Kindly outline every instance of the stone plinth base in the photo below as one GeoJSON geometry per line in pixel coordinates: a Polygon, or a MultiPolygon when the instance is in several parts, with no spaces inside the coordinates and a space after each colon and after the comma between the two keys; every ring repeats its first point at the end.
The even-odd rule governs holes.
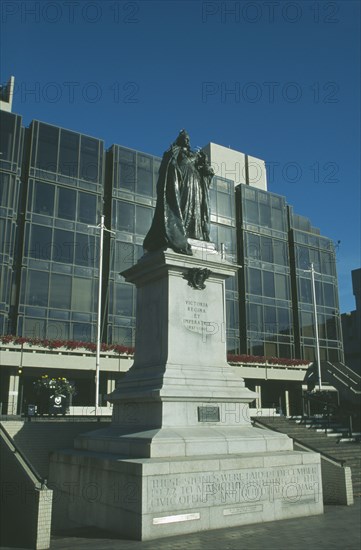
{"type": "Polygon", "coordinates": [[[71,521],[84,525],[94,526],[114,532],[127,539],[147,540],[208,530],[295,517],[315,515],[323,513],[322,488],[319,455],[314,453],[286,451],[246,454],[239,456],[222,456],[192,457],[180,459],[154,458],[132,459],[81,451],[63,451],[52,456],[50,476],[60,492],[56,500],[66,501],[71,521]]]}
{"type": "Polygon", "coordinates": [[[235,274],[238,268],[224,260],[215,250],[212,244],[192,243],[193,256],[185,256],[168,249],[147,254],[134,266],[123,272],[124,278],[137,286],[137,302],[136,349],[133,365],[120,384],[108,398],[113,404],[112,427],[77,436],[74,450],[54,453],[50,467],[50,479],[61,493],[55,502],[75,524],[94,526],[118,533],[121,537],[143,540],[272,520],[323,513],[319,455],[293,451],[292,441],[285,435],[251,427],[249,405],[258,395],[246,388],[240,369],[227,364],[226,349],[226,297],[225,280],[235,274]]]}

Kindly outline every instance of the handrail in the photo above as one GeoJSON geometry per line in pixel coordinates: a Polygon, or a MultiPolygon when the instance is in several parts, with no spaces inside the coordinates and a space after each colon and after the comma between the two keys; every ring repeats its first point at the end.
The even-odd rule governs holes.
{"type": "Polygon", "coordinates": [[[351,391],[357,394],[361,393],[361,391],[352,387],[352,385],[357,386],[359,385],[359,382],[355,382],[348,374],[344,373],[341,369],[337,368],[334,364],[327,361],[327,372],[332,376],[338,380],[351,391]],[[336,373],[332,371],[335,369],[336,373]],[[342,379],[341,377],[340,379],[340,375],[344,378],[342,379]]]}
{"type": "Polygon", "coordinates": [[[360,380],[356,383],[361,383],[361,375],[360,375],[355,371],[349,367],[345,364],[340,361],[335,364],[342,365],[342,367],[346,369],[352,373],[352,375],[356,377],[356,379],[358,379],[360,380]]]}
{"type": "MultiPolygon", "coordinates": [[[[338,459],[310,445],[305,443],[297,438],[289,436],[290,437],[298,444],[302,446],[320,454],[329,460],[339,464],[340,464],[343,468],[346,463],[346,460],[338,459]]],[[[272,428],[268,425],[259,421],[259,419],[255,420],[254,419],[254,424],[259,423],[261,427],[265,427],[278,433],[285,433],[278,430],[276,428],[272,428]]]]}
{"type": "MultiPolygon", "coordinates": [[[[360,384],[360,382],[352,378],[352,376],[338,367],[337,364],[332,363],[329,361],[326,362],[326,363],[342,374],[344,376],[348,378],[355,384],[360,384]]],[[[351,371],[352,375],[354,375],[356,379],[358,375],[348,367],[342,363],[338,363],[340,364],[346,369],[349,371],[351,371]]]]}
{"type": "Polygon", "coordinates": [[[1,434],[7,445],[14,454],[25,469],[30,473],[30,477],[36,478],[33,479],[34,485],[38,484],[40,485],[39,489],[45,488],[47,480],[41,476],[34,466],[30,462],[16,444],[14,440],[7,431],[0,421],[0,430],[1,434]]]}

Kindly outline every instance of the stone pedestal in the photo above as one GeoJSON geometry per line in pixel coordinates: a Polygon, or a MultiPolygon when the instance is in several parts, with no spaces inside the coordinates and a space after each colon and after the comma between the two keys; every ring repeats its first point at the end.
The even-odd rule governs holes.
{"type": "Polygon", "coordinates": [[[292,441],[285,435],[251,427],[248,411],[249,403],[258,396],[246,388],[239,368],[228,366],[226,358],[225,294],[225,279],[235,274],[237,267],[223,260],[210,243],[192,242],[193,257],[178,254],[169,249],[145,255],[136,265],[122,274],[137,287],[137,309],[136,350],[134,364],[119,386],[108,398],[113,404],[112,427],[81,435],[75,441],[75,450],[53,454],[50,476],[59,481],[77,480],[77,487],[62,486],[63,497],[69,501],[68,509],[70,517],[77,522],[112,530],[127,538],[148,539],[254,522],[321,513],[322,503],[319,455],[292,451],[292,441]],[[84,492],[90,484],[95,484],[97,495],[91,502],[84,497],[84,492]]]}

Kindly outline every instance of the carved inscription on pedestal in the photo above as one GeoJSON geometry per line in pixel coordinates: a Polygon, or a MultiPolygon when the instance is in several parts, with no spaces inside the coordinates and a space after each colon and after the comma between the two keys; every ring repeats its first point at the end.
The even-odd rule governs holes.
{"type": "Polygon", "coordinates": [[[185,300],[185,304],[183,322],[183,326],[188,330],[199,334],[204,336],[212,333],[210,326],[211,324],[208,320],[209,305],[207,301],[197,300],[185,300]]]}
{"type": "Polygon", "coordinates": [[[318,473],[318,467],[314,465],[297,465],[289,467],[268,469],[244,469],[225,472],[198,473],[183,474],[168,476],[154,476],[148,479],[148,511],[157,512],[176,510],[193,507],[199,508],[211,506],[253,505],[270,502],[279,501],[288,506],[300,504],[306,499],[318,502],[320,491],[318,473]]]}

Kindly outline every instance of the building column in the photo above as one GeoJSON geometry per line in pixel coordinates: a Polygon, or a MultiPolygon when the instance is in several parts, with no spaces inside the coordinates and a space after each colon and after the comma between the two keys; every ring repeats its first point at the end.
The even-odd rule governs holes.
{"type": "Polygon", "coordinates": [[[262,400],[261,387],[260,385],[256,385],[255,387],[255,391],[258,395],[258,397],[256,399],[256,407],[257,409],[261,409],[262,407],[262,400]]]}
{"type": "Polygon", "coordinates": [[[285,390],[285,414],[286,416],[290,416],[289,396],[289,390],[285,390]]]}
{"type": "MultiPolygon", "coordinates": [[[[107,394],[108,394],[112,393],[115,389],[116,385],[116,380],[109,375],[108,375],[106,384],[107,394]]],[[[107,401],[107,406],[111,405],[109,401],[107,401]]]]}
{"type": "Polygon", "coordinates": [[[7,413],[5,414],[12,415],[16,415],[17,413],[18,402],[19,390],[19,375],[17,372],[10,374],[9,379],[8,402],[7,413]]]}

